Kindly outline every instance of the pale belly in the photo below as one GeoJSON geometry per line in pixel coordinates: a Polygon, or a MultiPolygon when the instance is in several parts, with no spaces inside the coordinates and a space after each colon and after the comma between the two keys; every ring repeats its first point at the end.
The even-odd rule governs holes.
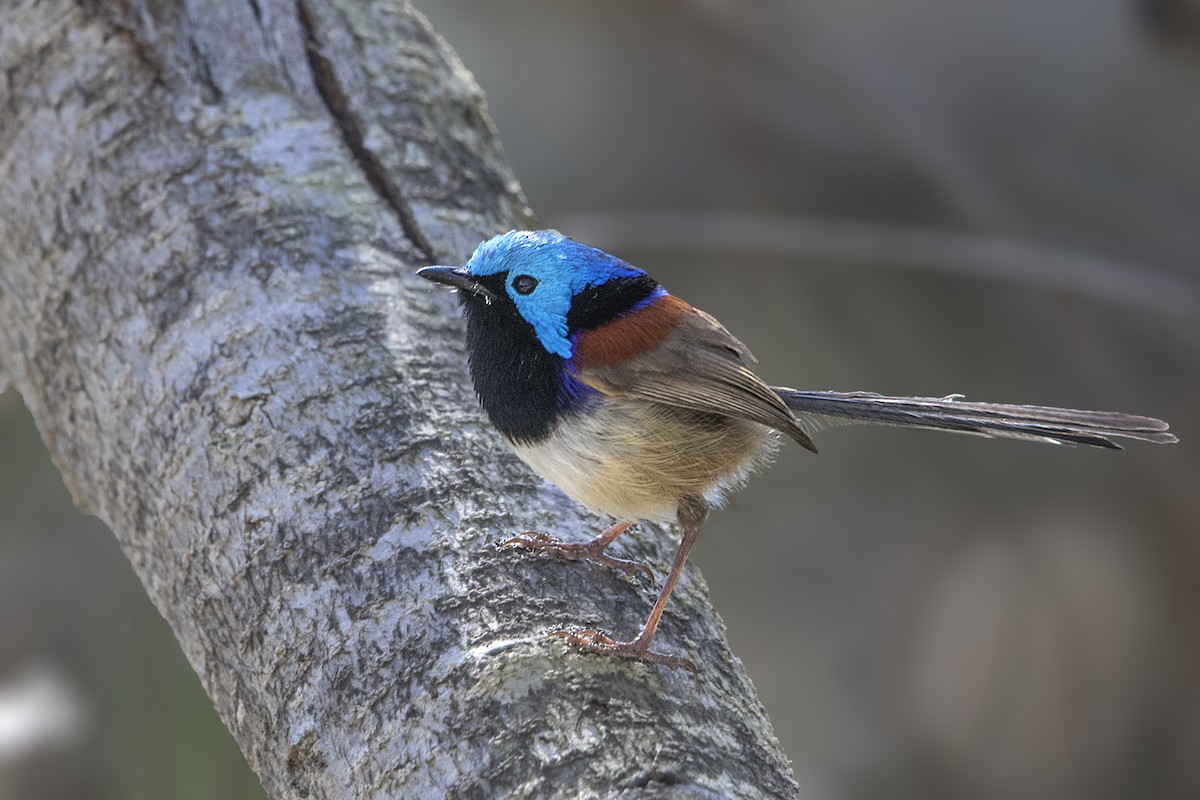
{"type": "Polygon", "coordinates": [[[513,444],[515,451],[532,468],[577,501],[596,512],[628,520],[674,521],[682,497],[702,497],[711,505],[719,505],[725,491],[738,487],[773,451],[777,436],[767,427],[755,423],[685,410],[645,401],[620,399],[610,400],[594,412],[564,418],[550,437],[536,444],[513,444]]]}

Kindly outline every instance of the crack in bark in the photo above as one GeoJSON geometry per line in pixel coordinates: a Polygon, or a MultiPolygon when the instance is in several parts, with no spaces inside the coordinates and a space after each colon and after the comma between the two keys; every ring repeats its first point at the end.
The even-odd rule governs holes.
{"type": "Polygon", "coordinates": [[[376,155],[365,144],[364,132],[358,116],[350,106],[350,100],[338,79],[332,64],[323,54],[312,16],[305,0],[296,0],[298,20],[305,37],[305,50],[317,91],[338,127],[342,138],[369,184],[378,196],[394,210],[407,237],[430,264],[436,260],[433,248],[421,231],[406,203],[388,179],[386,170],[376,155]]]}
{"type": "MultiPolygon", "coordinates": [[[[102,2],[102,0],[80,0],[77,4],[85,19],[96,20],[110,27],[114,33],[127,41],[133,54],[140,62],[149,67],[155,83],[163,85],[168,72],[167,60],[164,55],[144,33],[144,28],[136,23],[133,10],[128,2],[102,2]]],[[[9,85],[15,85],[10,81],[9,85]]]]}

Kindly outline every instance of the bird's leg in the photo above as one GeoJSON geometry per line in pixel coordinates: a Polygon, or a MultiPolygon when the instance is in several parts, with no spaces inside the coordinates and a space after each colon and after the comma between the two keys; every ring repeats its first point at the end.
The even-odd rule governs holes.
{"type": "Polygon", "coordinates": [[[631,520],[622,520],[608,528],[599,536],[588,542],[580,544],[566,543],[542,533],[529,531],[503,542],[501,548],[513,547],[546,552],[553,556],[572,561],[584,560],[593,562],[620,570],[630,575],[636,572],[642,572],[653,585],[654,575],[649,567],[640,563],[617,558],[606,554],[605,550],[623,533],[634,524],[631,520]]]}
{"type": "Polygon", "coordinates": [[[627,642],[619,642],[596,630],[573,632],[565,631],[551,635],[566,639],[568,643],[590,652],[629,658],[662,665],[672,668],[685,668],[693,672],[698,670],[690,659],[657,653],[649,649],[662,615],[708,512],[707,504],[701,498],[685,498],[680,504],[679,516],[683,537],[671,568],[653,608],[637,637],[627,642]]]}

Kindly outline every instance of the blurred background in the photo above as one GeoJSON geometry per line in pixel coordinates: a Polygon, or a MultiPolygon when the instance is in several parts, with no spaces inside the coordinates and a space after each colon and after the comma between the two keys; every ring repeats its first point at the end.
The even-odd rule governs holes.
{"type": "MultiPolygon", "coordinates": [[[[1003,3],[921,0],[595,2],[427,0],[418,4],[483,85],[510,159],[541,222],[623,256],[719,319],[754,350],[767,380],[805,388],[873,391],[1134,411],[1168,419],[1183,444],[1116,453],[877,428],[837,428],[818,434],[819,457],[793,447],[709,523],[694,554],[808,798],[1190,798],[1200,796],[1200,349],[1200,9],[1196,0],[1013,0],[1003,3]]],[[[259,798],[263,795],[108,531],[74,511],[18,397],[9,390],[0,410],[0,798],[259,798]]]]}

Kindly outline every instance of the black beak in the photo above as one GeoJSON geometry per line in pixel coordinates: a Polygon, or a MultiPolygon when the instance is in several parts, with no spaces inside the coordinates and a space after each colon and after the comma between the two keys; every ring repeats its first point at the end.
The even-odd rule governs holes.
{"type": "Polygon", "coordinates": [[[489,304],[497,300],[496,295],[468,274],[465,268],[441,266],[430,266],[418,270],[417,274],[426,279],[453,287],[458,289],[481,297],[489,304]]]}

